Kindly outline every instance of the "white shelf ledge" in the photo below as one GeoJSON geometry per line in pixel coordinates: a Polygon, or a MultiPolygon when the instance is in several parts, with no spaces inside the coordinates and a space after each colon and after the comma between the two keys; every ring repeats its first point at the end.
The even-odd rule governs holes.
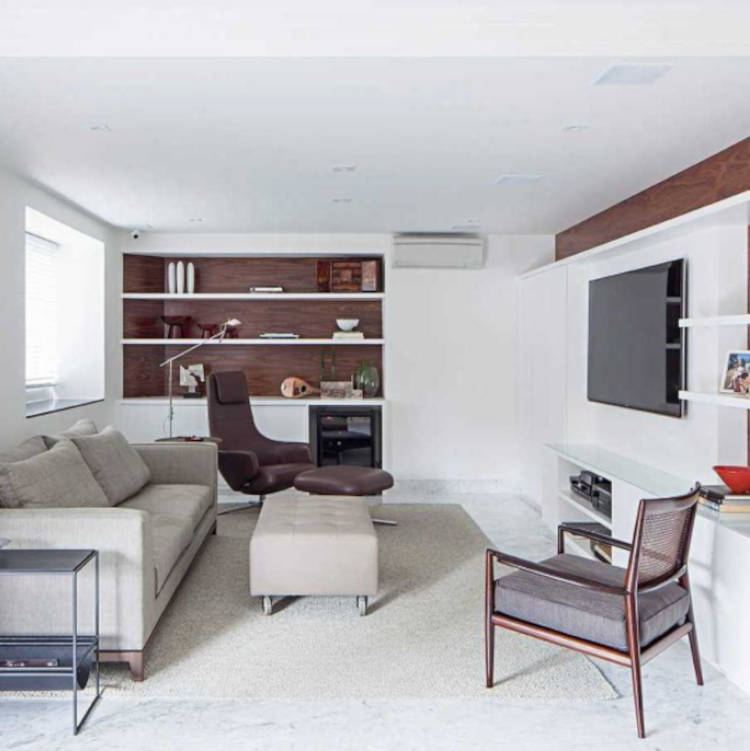
{"type": "MultiPolygon", "coordinates": [[[[315,396],[299,398],[291,398],[267,396],[251,396],[249,400],[252,406],[262,406],[306,407],[310,405],[335,406],[343,405],[368,406],[381,406],[386,404],[386,399],[382,397],[367,397],[359,399],[346,399],[315,396]]],[[[121,405],[166,406],[170,403],[167,397],[130,397],[119,400],[121,405]]],[[[205,409],[207,402],[206,397],[196,398],[184,398],[180,395],[176,395],[173,402],[175,407],[191,408],[198,407],[205,409]]]]}
{"type": "Polygon", "coordinates": [[[679,391],[679,398],[688,401],[713,404],[720,406],[736,408],[750,410],[750,397],[746,396],[721,393],[705,392],[679,391]]]}
{"type": "Polygon", "coordinates": [[[120,341],[124,345],[149,345],[188,346],[196,344],[204,344],[208,346],[245,346],[268,345],[298,346],[313,345],[338,346],[356,346],[379,345],[385,344],[383,338],[375,338],[351,340],[347,339],[315,338],[275,339],[250,338],[246,339],[238,338],[221,341],[192,338],[125,338],[120,341]]]}
{"type": "Polygon", "coordinates": [[[381,292],[333,293],[283,293],[195,293],[191,294],[181,293],[122,293],[122,299],[141,300],[244,300],[285,300],[344,301],[348,300],[369,301],[383,300],[385,294],[381,292]]]}
{"type": "Polygon", "coordinates": [[[235,249],[214,250],[206,249],[191,249],[187,248],[179,249],[154,249],[129,247],[123,250],[123,254],[161,258],[269,258],[280,259],[295,258],[334,259],[355,257],[360,258],[381,258],[385,255],[382,249],[327,250],[323,249],[265,251],[261,250],[235,249]]]}
{"type": "Polygon", "coordinates": [[[612,529],[612,521],[602,514],[584,503],[583,501],[576,498],[572,493],[561,490],[559,494],[560,499],[577,509],[581,513],[592,520],[602,524],[611,531],[612,529]]]}
{"type": "Polygon", "coordinates": [[[733,326],[746,326],[750,325],[750,314],[740,314],[738,315],[723,315],[710,317],[694,318],[683,318],[678,321],[681,328],[706,327],[733,326]]]}

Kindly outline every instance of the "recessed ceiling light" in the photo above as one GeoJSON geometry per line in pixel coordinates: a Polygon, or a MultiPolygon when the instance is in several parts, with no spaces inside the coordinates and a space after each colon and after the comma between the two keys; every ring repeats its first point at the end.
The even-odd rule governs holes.
{"type": "Polygon", "coordinates": [[[576,133],[588,130],[590,126],[581,124],[569,124],[571,125],[566,125],[562,127],[563,132],[572,133],[576,133]]]}
{"type": "Polygon", "coordinates": [[[352,198],[350,197],[339,197],[338,198],[334,198],[331,200],[335,203],[340,204],[347,204],[352,202],[352,198]]]}
{"type": "Polygon", "coordinates": [[[610,67],[599,76],[594,83],[596,85],[647,85],[653,83],[673,68],[669,65],[650,65],[618,64],[610,67]]]}
{"type": "Polygon", "coordinates": [[[334,165],[332,168],[332,172],[337,173],[351,173],[356,172],[357,168],[356,165],[334,165]]]}
{"type": "Polygon", "coordinates": [[[498,177],[495,182],[499,185],[518,185],[535,183],[542,179],[543,175],[535,174],[528,174],[518,173],[516,174],[503,174],[498,177]]]}
{"type": "Polygon", "coordinates": [[[101,123],[103,124],[94,124],[90,126],[90,130],[96,132],[111,132],[111,128],[107,124],[101,123]]]}
{"type": "Polygon", "coordinates": [[[191,223],[201,223],[205,220],[201,217],[192,217],[187,220],[191,223]]]}

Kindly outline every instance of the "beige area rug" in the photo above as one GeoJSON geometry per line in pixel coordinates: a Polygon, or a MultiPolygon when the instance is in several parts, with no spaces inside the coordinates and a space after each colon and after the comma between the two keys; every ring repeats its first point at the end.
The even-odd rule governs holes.
{"type": "Polygon", "coordinates": [[[208,539],[150,640],[146,655],[146,682],[132,683],[124,666],[103,666],[103,683],[107,694],[140,697],[291,699],[365,699],[487,697],[582,700],[608,699],[618,694],[587,658],[505,630],[497,630],[496,687],[490,691],[484,688],[483,647],[483,553],[489,542],[460,505],[388,505],[377,510],[378,514],[399,521],[399,527],[377,527],[380,557],[380,590],[366,618],[358,615],[354,598],[298,598],[279,601],[272,616],[263,615],[259,600],[248,596],[248,542],[258,511],[245,511],[219,517],[218,535],[208,539]]]}

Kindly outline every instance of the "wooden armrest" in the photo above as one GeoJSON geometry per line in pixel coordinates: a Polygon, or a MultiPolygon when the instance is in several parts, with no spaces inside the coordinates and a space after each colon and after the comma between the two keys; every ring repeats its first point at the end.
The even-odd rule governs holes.
{"type": "Polygon", "coordinates": [[[576,526],[575,522],[564,522],[558,525],[558,530],[563,534],[566,532],[587,538],[599,542],[623,549],[628,550],[632,550],[632,543],[617,539],[610,536],[601,534],[597,532],[576,526]]]}
{"type": "Polygon", "coordinates": [[[558,581],[589,589],[612,594],[625,595],[627,592],[624,585],[620,587],[610,586],[590,578],[564,572],[547,565],[532,562],[491,549],[487,549],[486,558],[488,567],[492,564],[492,559],[496,559],[501,563],[511,567],[558,581]]]}

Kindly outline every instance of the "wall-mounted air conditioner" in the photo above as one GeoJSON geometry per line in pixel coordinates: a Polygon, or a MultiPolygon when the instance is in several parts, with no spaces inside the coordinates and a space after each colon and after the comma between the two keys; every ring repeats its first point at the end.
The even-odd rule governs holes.
{"type": "Polygon", "coordinates": [[[407,233],[394,235],[393,261],[392,265],[396,268],[480,268],[484,265],[485,255],[485,239],[477,234],[443,234],[407,233]]]}

